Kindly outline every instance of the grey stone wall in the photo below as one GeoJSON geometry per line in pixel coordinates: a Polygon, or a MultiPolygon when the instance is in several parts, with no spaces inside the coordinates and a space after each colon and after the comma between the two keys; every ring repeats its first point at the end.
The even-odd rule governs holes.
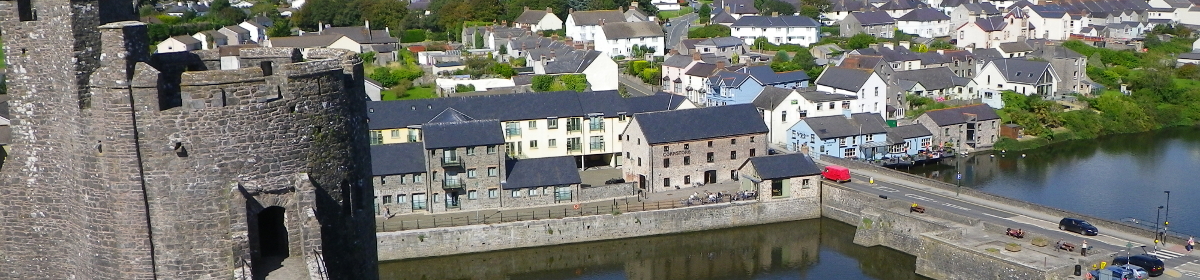
{"type": "Polygon", "coordinates": [[[627,139],[623,141],[622,146],[629,155],[630,162],[622,166],[627,181],[637,181],[640,174],[645,176],[647,189],[652,192],[664,191],[690,187],[704,182],[704,171],[715,170],[717,183],[736,181],[736,177],[731,175],[743,165],[753,152],[754,156],[767,155],[767,141],[766,134],[756,134],[663,144],[649,145],[640,134],[640,129],[635,130],[632,124],[626,131],[627,139]],[[707,154],[713,153],[714,163],[707,162],[707,154]],[[671,186],[662,185],[669,177],[671,186]],[[670,166],[665,166],[664,159],[669,159],[670,166]],[[731,158],[731,152],[736,152],[736,158],[731,158]],[[664,152],[663,147],[669,147],[669,152],[664,152]],[[685,164],[685,156],[689,160],[690,164],[685,164]],[[640,158],[642,166],[637,165],[640,158]],[[639,146],[638,141],[643,141],[639,146]],[[736,138],[736,144],[732,143],[736,138]]]}
{"type": "Polygon", "coordinates": [[[600,215],[548,220],[527,221],[498,224],[426,229],[378,233],[379,260],[396,260],[543,246],[696,231],[815,218],[820,216],[819,200],[815,198],[781,200],[766,202],[727,203],[663,210],[625,213],[618,215],[600,215]]]}
{"type": "Polygon", "coordinates": [[[637,195],[637,190],[636,183],[629,182],[625,183],[597,186],[589,186],[581,187],[577,193],[577,201],[588,201],[628,197],[637,195]]]}
{"type": "Polygon", "coordinates": [[[487,153],[487,146],[465,147],[459,147],[453,148],[462,164],[461,166],[455,166],[443,167],[442,162],[444,149],[431,149],[426,152],[430,180],[429,193],[431,197],[428,211],[437,212],[484,209],[501,207],[501,197],[491,198],[487,196],[489,188],[499,190],[501,178],[505,178],[506,169],[505,160],[506,150],[504,145],[495,145],[495,153],[487,153]],[[444,189],[445,177],[452,173],[457,174],[457,179],[465,185],[460,189],[444,189]],[[458,208],[449,208],[445,200],[450,198],[446,195],[452,191],[458,193],[460,201],[458,208]],[[497,176],[488,176],[488,168],[497,168],[497,176]],[[468,195],[472,190],[478,194],[477,199],[468,199],[468,195]],[[470,178],[468,172],[475,169],[476,177],[470,178]],[[473,148],[474,155],[468,155],[467,150],[473,148]]]}
{"type": "MultiPolygon", "coordinates": [[[[380,176],[375,176],[372,180],[375,187],[375,195],[376,215],[381,215],[385,213],[400,214],[410,213],[414,212],[413,207],[413,194],[423,194],[429,192],[427,175],[423,173],[411,174],[380,176]],[[383,203],[383,196],[391,196],[391,203],[383,203]],[[422,182],[414,182],[414,176],[421,176],[422,182]]],[[[422,209],[417,211],[426,211],[422,209]]]]}

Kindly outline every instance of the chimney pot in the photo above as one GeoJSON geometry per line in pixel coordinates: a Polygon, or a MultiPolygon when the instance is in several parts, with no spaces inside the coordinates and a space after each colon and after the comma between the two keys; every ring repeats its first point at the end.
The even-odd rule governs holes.
{"type": "Polygon", "coordinates": [[[778,17],[779,13],[777,12],[772,12],[772,17],[778,17]]]}
{"type": "Polygon", "coordinates": [[[731,14],[731,7],[727,6],[725,6],[724,9],[725,13],[729,14],[730,12],[731,14]]]}
{"type": "Polygon", "coordinates": [[[529,9],[529,7],[528,6],[524,6],[523,9],[523,11],[528,11],[529,9]]]}
{"type": "Polygon", "coordinates": [[[553,13],[552,9],[551,7],[547,7],[546,9],[546,13],[553,13]]]}
{"type": "Polygon", "coordinates": [[[699,52],[692,52],[692,57],[693,61],[697,61],[701,60],[701,57],[699,52]]]}
{"type": "Polygon", "coordinates": [[[631,1],[630,4],[631,9],[639,7],[638,6],[638,2],[636,1],[631,1]]]}
{"type": "Polygon", "coordinates": [[[568,11],[569,14],[573,14],[575,10],[573,8],[569,8],[568,11]]]}

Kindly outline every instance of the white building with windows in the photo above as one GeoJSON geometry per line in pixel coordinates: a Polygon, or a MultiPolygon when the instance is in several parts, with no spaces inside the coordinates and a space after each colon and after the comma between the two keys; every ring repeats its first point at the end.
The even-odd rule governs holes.
{"type": "Polygon", "coordinates": [[[1001,91],[1009,90],[1026,95],[1038,94],[1044,97],[1052,96],[1056,91],[1060,78],[1050,63],[1046,61],[1027,60],[1023,58],[1007,58],[988,61],[981,69],[979,73],[974,79],[975,83],[982,89],[1001,91]]]}
{"type": "Polygon", "coordinates": [[[655,49],[652,55],[657,56],[663,56],[665,47],[665,34],[662,29],[657,23],[649,21],[642,21],[640,22],[628,22],[606,23],[601,25],[601,32],[596,33],[595,42],[595,49],[604,53],[610,57],[619,56],[633,56],[632,49],[634,45],[645,46],[655,49]]]}
{"type": "Polygon", "coordinates": [[[602,32],[602,24],[611,23],[625,22],[626,18],[624,14],[618,10],[580,11],[571,10],[567,18],[564,22],[566,35],[576,41],[591,41],[596,40],[597,34],[602,32]]]}
{"type": "Polygon", "coordinates": [[[820,23],[810,18],[802,16],[780,16],[776,14],[771,16],[743,16],[731,25],[731,35],[744,40],[747,45],[752,45],[757,38],[762,37],[774,44],[791,44],[803,46],[808,46],[819,41],[819,31],[820,23]]]}
{"type": "Polygon", "coordinates": [[[842,103],[841,110],[848,110],[852,113],[873,113],[878,114],[882,117],[886,117],[888,84],[879,74],[871,69],[864,69],[837,67],[827,67],[816,80],[817,91],[847,95],[857,97],[856,102],[842,103]]]}
{"type": "Polygon", "coordinates": [[[513,27],[518,28],[526,28],[535,33],[544,30],[557,30],[563,28],[563,21],[554,14],[552,8],[548,7],[544,10],[531,10],[527,7],[524,7],[523,13],[513,21],[513,27]]]}
{"type": "Polygon", "coordinates": [[[763,89],[761,93],[754,99],[753,103],[762,113],[765,122],[770,130],[768,134],[771,143],[784,144],[789,141],[788,129],[805,118],[841,115],[843,111],[849,108],[857,107],[858,100],[857,96],[810,90],[812,89],[787,89],[770,86],[763,89]]]}
{"type": "Polygon", "coordinates": [[[920,8],[912,11],[902,16],[896,18],[897,28],[907,34],[914,34],[920,37],[927,38],[933,38],[949,36],[951,34],[950,17],[933,8],[920,8]]]}

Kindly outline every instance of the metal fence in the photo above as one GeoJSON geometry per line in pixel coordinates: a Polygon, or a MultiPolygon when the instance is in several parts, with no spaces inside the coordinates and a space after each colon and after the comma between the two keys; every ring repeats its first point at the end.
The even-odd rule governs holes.
{"type": "MultiPolygon", "coordinates": [[[[697,200],[689,205],[682,200],[677,201],[639,202],[621,204],[616,201],[611,205],[590,205],[577,207],[571,206],[561,209],[527,210],[511,210],[499,211],[491,214],[472,216],[477,213],[464,213],[442,214],[449,217],[430,216],[412,220],[404,219],[397,221],[383,222],[377,225],[377,232],[398,231],[429,228],[473,225],[536,220],[599,215],[618,215],[622,213],[668,209],[696,206],[721,202],[702,203],[697,200]]],[[[729,200],[721,200],[727,203],[729,200]]]]}

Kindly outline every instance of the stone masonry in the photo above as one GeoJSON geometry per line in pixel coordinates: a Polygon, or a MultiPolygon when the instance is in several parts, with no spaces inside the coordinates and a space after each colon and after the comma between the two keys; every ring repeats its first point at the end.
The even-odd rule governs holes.
{"type": "Polygon", "coordinates": [[[301,258],[307,265],[306,274],[313,279],[377,279],[374,220],[368,209],[372,192],[361,60],[352,53],[334,50],[316,50],[302,63],[294,49],[242,49],[241,69],[222,71],[212,58],[223,56],[215,50],[150,57],[146,25],[135,21],[131,2],[46,0],[40,1],[0,1],[0,25],[7,55],[13,137],[10,154],[0,172],[0,236],[0,279],[231,279],[246,272],[259,279],[285,258],[301,258]]]}
{"type": "Polygon", "coordinates": [[[707,183],[719,183],[738,180],[737,171],[750,157],[766,155],[767,149],[766,133],[754,134],[651,145],[646,142],[644,136],[638,134],[637,123],[633,123],[622,137],[622,145],[627,153],[626,161],[622,166],[625,178],[628,182],[636,182],[644,175],[645,180],[640,187],[651,192],[657,192],[692,186],[698,183],[705,183],[706,170],[716,180],[707,183]],[[669,178],[670,185],[664,185],[669,178]],[[708,160],[710,153],[713,161],[708,160]]]}

